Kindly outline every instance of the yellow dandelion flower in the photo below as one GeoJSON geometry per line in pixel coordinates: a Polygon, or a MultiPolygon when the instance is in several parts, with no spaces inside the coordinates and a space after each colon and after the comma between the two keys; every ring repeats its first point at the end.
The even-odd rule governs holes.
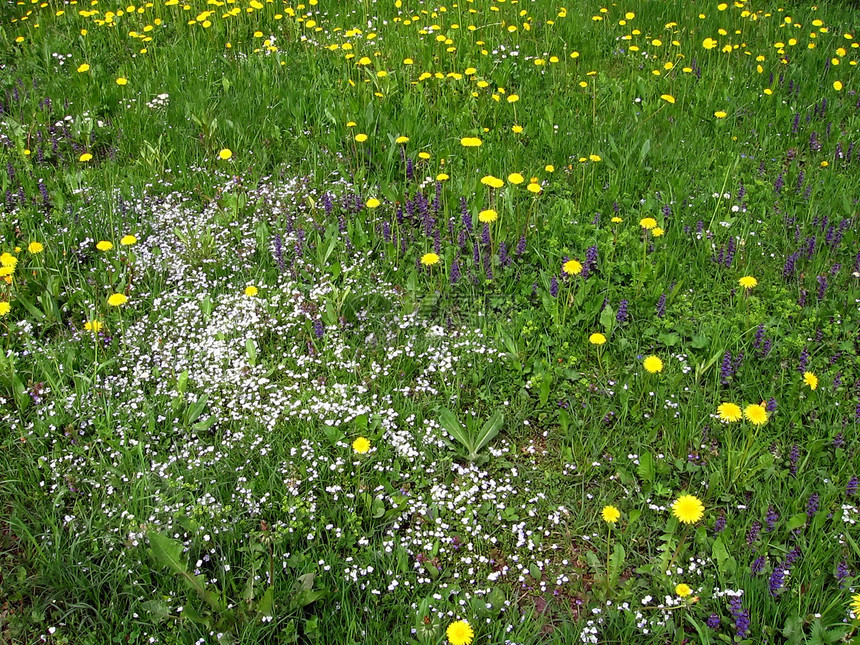
{"type": "Polygon", "coordinates": [[[81,162],[86,162],[90,161],[93,157],[94,156],[90,153],[84,153],[80,155],[79,160],[81,162]]]}
{"type": "Polygon", "coordinates": [[[684,598],[692,594],[692,589],[686,583],[681,583],[675,586],[675,592],[679,597],[684,598]]]}
{"type": "Polygon", "coordinates": [[[673,515],[681,522],[687,524],[692,524],[699,521],[704,516],[704,505],[697,497],[690,495],[682,495],[673,503],[671,507],[673,515]]]}
{"type": "Polygon", "coordinates": [[[734,423],[740,421],[742,417],[742,411],[739,405],[729,402],[725,402],[718,406],[717,411],[719,418],[723,421],[734,423]]]}
{"type": "Polygon", "coordinates": [[[107,304],[112,307],[118,307],[124,305],[128,302],[127,296],[121,293],[113,293],[107,300],[107,304]]]}
{"type": "Polygon", "coordinates": [[[420,260],[421,264],[425,266],[432,266],[436,264],[441,260],[438,254],[431,252],[423,255],[420,260]]]}
{"type": "Polygon", "coordinates": [[[231,150],[227,148],[224,148],[219,151],[218,155],[221,160],[228,160],[232,158],[233,154],[231,150]]]}
{"type": "Polygon", "coordinates": [[[504,185],[504,181],[501,179],[491,175],[487,175],[480,180],[482,184],[492,188],[500,188],[504,185]]]}
{"type": "Polygon", "coordinates": [[[95,320],[91,320],[85,322],[84,326],[85,330],[96,334],[101,330],[103,326],[102,322],[95,320]]]}
{"type": "Polygon", "coordinates": [[[607,341],[606,337],[601,333],[594,333],[589,336],[589,342],[594,345],[598,345],[599,346],[605,344],[607,341]]]}
{"type": "Polygon", "coordinates": [[[508,175],[507,180],[514,185],[518,185],[524,182],[524,176],[519,173],[514,172],[508,175]]]}
{"type": "Polygon", "coordinates": [[[123,246],[131,246],[137,243],[137,238],[133,235],[128,234],[122,237],[119,243],[123,246]]]}
{"type": "Polygon", "coordinates": [[[721,110],[719,111],[714,112],[714,116],[718,119],[722,119],[726,117],[727,113],[721,110]]]}
{"type": "Polygon", "coordinates": [[[583,271],[583,266],[578,260],[571,259],[564,263],[562,267],[563,271],[568,275],[578,275],[583,271]]]}
{"type": "Polygon", "coordinates": [[[409,142],[409,137],[404,136],[400,136],[396,138],[395,143],[400,144],[404,144],[408,142],[409,142]]]}
{"type": "Polygon", "coordinates": [[[368,135],[363,133],[358,133],[360,134],[355,135],[354,140],[357,142],[361,143],[367,141],[368,137],[368,135]]]}
{"type": "Polygon", "coordinates": [[[668,103],[673,104],[675,104],[676,100],[672,95],[668,94],[662,94],[660,98],[668,103]]]}
{"type": "Polygon", "coordinates": [[[464,621],[455,621],[449,625],[445,632],[450,645],[470,645],[474,637],[474,630],[468,622],[464,621]]]}
{"type": "Polygon", "coordinates": [[[247,286],[244,290],[244,295],[250,297],[254,297],[258,295],[259,291],[259,289],[255,286],[250,285],[252,286],[247,286]]]}
{"type": "Polygon", "coordinates": [[[663,368],[663,363],[661,359],[654,355],[652,355],[643,360],[643,367],[650,373],[657,373],[662,372],[663,368]]]}
{"type": "Polygon", "coordinates": [[[838,80],[833,82],[833,86],[834,90],[839,91],[841,91],[844,87],[842,82],[838,80]]]}
{"type": "Polygon", "coordinates": [[[739,282],[740,286],[746,289],[751,289],[757,286],[758,283],[756,278],[751,276],[745,276],[740,278],[738,282],[739,282]]]}
{"type": "Polygon", "coordinates": [[[105,252],[113,249],[113,245],[110,241],[102,240],[97,243],[96,246],[97,250],[105,252]]]}
{"type": "Polygon", "coordinates": [[[29,243],[27,249],[30,254],[36,254],[44,252],[44,246],[39,242],[35,241],[29,243]]]}
{"type": "Polygon", "coordinates": [[[642,218],[639,223],[642,228],[647,230],[651,230],[657,227],[657,223],[655,219],[650,217],[642,218]]]}
{"type": "Polygon", "coordinates": [[[11,306],[9,302],[4,301],[0,303],[0,317],[3,317],[9,314],[11,310],[11,306]]]}
{"type": "Polygon", "coordinates": [[[495,222],[498,218],[498,214],[495,210],[491,209],[487,209],[481,211],[478,216],[479,221],[483,223],[491,223],[495,222]]]}
{"type": "Polygon", "coordinates": [[[117,85],[123,86],[127,85],[128,81],[125,77],[118,77],[115,81],[117,85]]]}
{"type": "Polygon", "coordinates": [[[542,188],[541,187],[538,183],[534,182],[527,184],[527,190],[533,193],[534,194],[538,194],[542,192],[542,188]]]}
{"type": "Polygon", "coordinates": [[[367,200],[366,204],[365,204],[367,208],[374,209],[381,205],[381,201],[376,198],[371,198],[367,200]]]}
{"type": "Polygon", "coordinates": [[[86,63],[82,63],[77,69],[77,73],[84,73],[90,70],[90,65],[86,63]]]}
{"type": "Polygon", "coordinates": [[[619,510],[615,506],[607,505],[602,510],[601,514],[604,521],[608,523],[612,524],[616,523],[619,519],[621,514],[619,510]]]}
{"type": "Polygon", "coordinates": [[[768,415],[765,407],[759,404],[749,404],[744,409],[744,417],[753,424],[759,426],[764,425],[768,420],[768,415]]]}
{"type": "Polygon", "coordinates": [[[817,376],[813,372],[807,371],[803,374],[803,380],[806,385],[813,391],[817,389],[819,381],[817,376]]]}
{"type": "Polygon", "coordinates": [[[359,437],[352,442],[352,447],[355,453],[359,454],[363,454],[367,453],[370,449],[371,445],[368,439],[364,437],[359,437]]]}
{"type": "Polygon", "coordinates": [[[477,147],[481,146],[482,142],[480,138],[476,137],[465,137],[460,140],[461,145],[464,147],[477,147]]]}

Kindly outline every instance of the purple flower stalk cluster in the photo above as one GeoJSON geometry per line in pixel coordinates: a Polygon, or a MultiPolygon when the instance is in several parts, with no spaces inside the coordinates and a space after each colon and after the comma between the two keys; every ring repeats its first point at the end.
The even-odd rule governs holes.
{"type": "Polygon", "coordinates": [[[580,276],[584,279],[588,277],[591,273],[597,269],[598,253],[597,246],[592,245],[587,249],[582,271],[580,276]]]}
{"type": "Polygon", "coordinates": [[[758,556],[752,563],[750,568],[752,576],[757,576],[761,574],[764,569],[766,560],[764,556],[758,556]]]}
{"type": "Polygon", "coordinates": [[[715,522],[714,527],[714,535],[717,535],[726,529],[727,521],[725,513],[721,513],[715,522]]]}
{"type": "Polygon", "coordinates": [[[818,493],[813,493],[810,497],[807,503],[806,510],[807,517],[811,519],[818,512],[819,508],[819,503],[820,497],[818,493]]]}
{"type": "Polygon", "coordinates": [[[750,622],[750,611],[743,608],[741,597],[733,597],[730,603],[730,610],[734,621],[734,625],[737,637],[741,639],[745,638],[749,632],[750,622]]]}
{"type": "Polygon", "coordinates": [[[628,317],[628,308],[629,304],[628,300],[625,299],[620,301],[618,309],[616,313],[616,319],[618,323],[623,323],[627,321],[628,317]]]}
{"type": "Polygon", "coordinates": [[[721,370],[720,381],[722,385],[726,386],[728,385],[733,374],[732,354],[727,350],[724,354],[721,366],[721,370]]]}
{"type": "Polygon", "coordinates": [[[719,265],[729,268],[731,267],[737,248],[735,239],[732,235],[729,239],[726,245],[719,248],[712,257],[712,261],[719,265]]]}
{"type": "Polygon", "coordinates": [[[759,521],[754,521],[747,534],[746,539],[748,545],[752,546],[758,539],[761,531],[762,525],[759,521]]]}
{"type": "Polygon", "coordinates": [[[786,279],[790,279],[794,277],[796,273],[797,268],[796,267],[797,260],[799,259],[799,251],[796,252],[788,256],[784,264],[783,273],[783,277],[786,279]]]}
{"type": "Polygon", "coordinates": [[[664,291],[661,295],[657,302],[656,307],[656,314],[658,318],[664,318],[666,311],[666,294],[664,291]]]}
{"type": "Polygon", "coordinates": [[[789,470],[792,476],[796,477],[797,473],[797,463],[799,459],[800,455],[800,448],[798,444],[794,444],[789,454],[789,470]]]}
{"type": "Polygon", "coordinates": [[[807,367],[809,362],[809,352],[807,347],[804,347],[800,356],[797,370],[801,374],[807,371],[807,367]]]}
{"type": "Polygon", "coordinates": [[[778,512],[771,506],[769,506],[767,511],[765,520],[766,528],[766,532],[772,532],[775,528],[780,516],[778,512]]]}
{"type": "Polygon", "coordinates": [[[818,301],[823,300],[825,295],[826,291],[828,285],[826,276],[820,275],[816,277],[818,284],[817,297],[818,301]]]}
{"type": "Polygon", "coordinates": [[[837,566],[836,573],[836,577],[837,583],[840,588],[844,588],[844,582],[846,578],[850,577],[851,573],[845,560],[842,560],[837,566]]]}

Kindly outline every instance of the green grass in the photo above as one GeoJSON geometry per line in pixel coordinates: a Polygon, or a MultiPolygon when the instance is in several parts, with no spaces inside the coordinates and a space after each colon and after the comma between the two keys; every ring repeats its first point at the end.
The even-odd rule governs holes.
{"type": "Polygon", "coordinates": [[[841,2],[796,6],[631,1],[627,6],[507,2],[413,3],[154,2],[135,7],[99,3],[2,4],[0,21],[0,261],[0,435],[0,640],[16,643],[445,643],[449,624],[468,620],[477,643],[601,642],[850,643],[859,624],[851,606],[860,559],[857,495],[860,361],[860,237],[858,233],[858,16],[841,2]],[[720,421],[717,407],[767,405],[767,424],[720,421]],[[703,501],[704,517],[685,526],[670,511],[683,493],[703,501]],[[600,516],[606,504],[622,513],[611,527],[600,516]],[[659,356],[663,371],[649,375],[642,361],[659,356]],[[488,208],[499,215],[485,230],[477,217],[488,208]],[[569,258],[585,266],[578,276],[563,272],[569,258]],[[111,294],[127,295],[127,305],[109,306],[111,294]],[[367,453],[352,448],[359,436],[371,443],[367,453]]]}

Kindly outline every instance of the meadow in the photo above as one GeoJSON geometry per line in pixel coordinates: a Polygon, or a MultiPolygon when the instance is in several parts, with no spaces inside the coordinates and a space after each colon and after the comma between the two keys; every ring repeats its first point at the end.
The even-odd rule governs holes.
{"type": "Polygon", "coordinates": [[[0,0],[0,643],[304,644],[771,643],[823,645],[860,639],[860,206],[860,11],[849,2],[469,0],[307,0],[0,0]]]}

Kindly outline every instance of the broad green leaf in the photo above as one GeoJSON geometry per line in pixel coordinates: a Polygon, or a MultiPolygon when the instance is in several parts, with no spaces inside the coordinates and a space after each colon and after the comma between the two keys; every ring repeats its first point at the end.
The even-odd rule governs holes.
{"type": "Polygon", "coordinates": [[[653,456],[649,451],[639,456],[639,466],[637,467],[637,471],[640,477],[647,482],[652,483],[655,477],[655,469],[653,456]]]}
{"type": "Polygon", "coordinates": [[[617,585],[620,575],[624,568],[626,560],[626,554],[625,550],[620,542],[616,542],[614,545],[609,564],[609,586],[614,587],[617,585]]]}
{"type": "Polygon", "coordinates": [[[443,428],[455,439],[459,442],[471,453],[473,452],[471,439],[467,431],[460,423],[452,411],[443,407],[439,413],[439,421],[443,428]]]}
{"type": "Polygon", "coordinates": [[[173,573],[183,575],[187,574],[187,562],[183,555],[183,544],[156,531],[151,530],[146,533],[150,544],[149,551],[154,560],[161,566],[167,568],[173,573]]]}
{"type": "Polygon", "coordinates": [[[796,514],[789,519],[786,526],[786,531],[791,531],[801,527],[805,526],[808,518],[805,512],[801,512],[796,514]]]}
{"type": "Polygon", "coordinates": [[[489,420],[485,422],[474,441],[474,445],[473,454],[477,453],[489,443],[493,439],[497,436],[504,422],[504,415],[500,410],[496,410],[489,420]]]}

